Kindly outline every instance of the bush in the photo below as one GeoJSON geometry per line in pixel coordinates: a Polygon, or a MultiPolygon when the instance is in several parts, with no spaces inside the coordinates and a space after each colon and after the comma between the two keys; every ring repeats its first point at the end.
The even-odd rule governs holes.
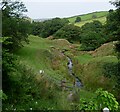
{"type": "Polygon", "coordinates": [[[73,24],[70,24],[66,25],[55,33],[54,36],[57,38],[62,38],[66,39],[70,42],[79,41],[80,39],[80,28],[76,26],[73,25],[73,24]]]}
{"type": "Polygon", "coordinates": [[[43,24],[41,31],[40,35],[39,33],[38,35],[44,38],[49,37],[49,36],[54,34],[56,32],[66,24],[68,23],[68,20],[66,19],[55,18],[51,20],[44,21],[43,24]]]}
{"type": "MultiPolygon", "coordinates": [[[[6,107],[9,110],[15,110],[13,109],[22,110],[29,110],[31,108],[35,110],[36,109],[40,109],[38,110],[45,108],[45,106],[47,105],[42,105],[40,108],[39,105],[44,102],[39,102],[44,99],[46,99],[48,102],[48,103],[52,101],[50,100],[53,100],[53,104],[50,105],[53,106],[54,106],[55,100],[54,100],[56,97],[56,93],[54,91],[55,87],[53,83],[48,81],[44,77],[41,79],[37,78],[40,77],[36,74],[34,72],[30,67],[22,64],[17,63],[15,69],[16,67],[16,71],[9,73],[9,77],[11,82],[11,92],[10,90],[7,94],[7,100],[6,98],[3,102],[3,110],[6,110],[6,107]]],[[[48,108],[48,107],[46,108],[47,110],[48,108]]]]}
{"type": "Polygon", "coordinates": [[[104,72],[103,70],[103,74],[105,74],[105,76],[111,78],[109,77],[116,76],[116,78],[119,74],[118,69],[118,63],[105,63],[103,66],[104,72]]]}
{"type": "Polygon", "coordinates": [[[86,50],[87,51],[94,50],[100,46],[104,41],[103,37],[102,39],[102,34],[98,33],[94,31],[89,31],[86,33],[82,33],[81,38],[81,50],[86,50]]]}
{"type": "Polygon", "coordinates": [[[97,15],[93,14],[92,17],[93,19],[97,18],[97,15]]]}
{"type": "Polygon", "coordinates": [[[103,28],[102,24],[98,21],[94,21],[90,23],[87,23],[81,27],[81,36],[80,41],[82,45],[81,46],[81,50],[87,50],[87,51],[91,50],[95,50],[97,48],[106,41],[106,38],[104,37],[106,37],[103,32],[103,28]]]}
{"type": "Polygon", "coordinates": [[[76,24],[76,22],[80,22],[81,21],[81,17],[77,16],[75,22],[76,24]]]}
{"type": "Polygon", "coordinates": [[[106,107],[108,107],[110,111],[111,110],[118,110],[119,103],[116,101],[116,99],[113,94],[112,94],[107,91],[103,91],[101,88],[99,89],[95,92],[96,96],[97,97],[92,97],[90,101],[91,102],[89,102],[84,99],[80,99],[80,105],[79,106],[80,110],[100,110],[106,107]]]}

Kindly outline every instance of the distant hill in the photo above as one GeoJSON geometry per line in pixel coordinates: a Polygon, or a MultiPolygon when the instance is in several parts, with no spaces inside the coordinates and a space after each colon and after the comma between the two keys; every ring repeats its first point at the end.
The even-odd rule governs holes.
{"type": "Polygon", "coordinates": [[[106,17],[108,13],[108,11],[101,11],[99,12],[94,12],[86,14],[80,15],[75,16],[67,18],[70,22],[71,23],[75,23],[75,24],[77,26],[81,26],[88,22],[92,22],[94,20],[98,20],[104,24],[106,20],[106,17]],[[76,18],[77,17],[79,17],[77,16],[81,17],[81,22],[78,22],[76,23],[75,22],[76,18]]]}
{"type": "Polygon", "coordinates": [[[50,18],[43,18],[41,19],[33,19],[34,22],[41,22],[52,19],[50,18]]]}

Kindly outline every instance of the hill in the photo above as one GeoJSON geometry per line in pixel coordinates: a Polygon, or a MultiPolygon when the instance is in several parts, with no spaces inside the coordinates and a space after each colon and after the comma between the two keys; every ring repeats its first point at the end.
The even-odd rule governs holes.
{"type": "Polygon", "coordinates": [[[40,85],[44,80],[45,86],[40,86],[41,90],[47,90],[48,93],[44,94],[42,94],[41,99],[39,103],[41,109],[48,108],[49,106],[54,109],[71,109],[71,106],[67,103],[67,99],[66,98],[69,94],[73,85],[73,77],[69,75],[68,69],[67,65],[68,61],[67,57],[70,57],[72,61],[73,65],[73,72],[76,76],[80,78],[84,86],[84,87],[79,90],[78,93],[80,96],[80,98],[86,99],[88,102],[91,98],[91,96],[95,96],[95,92],[98,88],[102,88],[107,90],[111,92],[117,97],[116,93],[118,94],[116,90],[115,92],[114,86],[116,82],[116,78],[112,77],[117,71],[115,70],[117,70],[116,66],[118,61],[116,55],[115,57],[114,48],[114,43],[108,43],[104,45],[92,52],[82,51],[79,50],[79,44],[72,44],[67,41],[68,40],[62,39],[58,39],[42,38],[35,36],[32,35],[28,37],[30,41],[29,44],[24,44],[24,47],[17,51],[16,54],[19,58],[20,62],[32,68],[36,75],[37,80],[41,82],[40,85]],[[66,83],[65,85],[70,88],[63,92],[60,88],[61,80],[64,80],[62,79],[66,79],[66,83]],[[48,96],[51,95],[57,96],[50,100],[48,96]],[[49,87],[51,87],[52,85],[51,92],[50,94],[48,88],[49,87]],[[40,72],[40,71],[44,71],[44,72],[41,77],[40,72]],[[52,83],[58,87],[54,88],[53,84],[52,83]],[[44,102],[44,100],[43,96],[45,97],[46,102],[44,102]],[[111,49],[113,50],[107,50],[107,48],[111,49]],[[55,103],[51,104],[51,101],[55,103]],[[112,63],[112,69],[111,67],[110,69],[111,65],[112,63]],[[104,51],[103,55],[102,51],[104,51]],[[63,53],[64,50],[64,55],[63,53]],[[106,54],[104,53],[107,52],[106,54]],[[57,101],[57,106],[56,104],[57,101]]]}
{"type": "Polygon", "coordinates": [[[108,13],[107,11],[102,11],[98,12],[94,12],[86,14],[80,15],[75,16],[67,18],[70,22],[70,23],[74,23],[77,26],[81,26],[88,22],[92,22],[94,20],[98,20],[104,24],[106,20],[106,17],[108,13]],[[81,17],[81,22],[75,23],[75,18],[76,20],[76,17],[79,17],[77,16],[81,17]]]}
{"type": "Polygon", "coordinates": [[[45,71],[45,75],[55,82],[57,85],[62,79],[66,78],[71,86],[71,84],[72,84],[70,76],[68,74],[67,62],[68,63],[66,56],[69,56],[73,61],[74,66],[73,68],[74,70],[73,71],[77,76],[81,78],[83,82],[86,86],[86,88],[90,87],[93,91],[94,90],[100,87],[106,88],[111,90],[112,86],[113,83],[109,83],[109,81],[112,81],[108,78],[105,78],[103,74],[104,68],[103,69],[104,64],[109,63],[117,63],[117,59],[115,55],[114,54],[113,46],[114,44],[112,43],[104,45],[104,47],[101,47],[92,53],[84,51],[79,51],[79,45],[72,44],[67,41],[68,40],[62,39],[54,39],[56,40],[45,39],[38,37],[34,36],[30,36],[29,38],[30,40],[30,44],[25,44],[25,46],[16,53],[20,58],[23,62],[29,65],[34,69],[37,74],[39,74],[39,70],[43,70],[45,71]],[[102,81],[103,77],[106,81],[106,83],[102,84],[102,83],[99,79],[96,83],[96,78],[101,79],[102,81]],[[87,81],[89,77],[89,81],[93,81],[91,84],[88,82],[87,81]],[[64,56],[62,53],[62,51],[66,51],[64,56]],[[88,68],[91,70],[89,71],[88,69],[86,72],[86,68],[88,68]],[[112,52],[111,50],[107,50],[107,48],[112,49],[112,52]],[[102,52],[102,51],[104,51],[103,55],[102,52]],[[94,72],[90,72],[92,70],[94,72]],[[104,53],[107,52],[107,54],[104,53]],[[109,84],[109,88],[108,86],[109,84]]]}

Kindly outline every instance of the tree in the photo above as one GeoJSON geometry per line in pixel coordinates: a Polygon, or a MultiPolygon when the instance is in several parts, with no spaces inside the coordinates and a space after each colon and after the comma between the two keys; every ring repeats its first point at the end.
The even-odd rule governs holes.
{"type": "Polygon", "coordinates": [[[81,50],[86,50],[87,51],[94,50],[100,46],[104,41],[104,39],[102,37],[102,33],[98,33],[94,31],[88,31],[87,33],[83,33],[81,36],[81,42],[80,40],[81,44],[81,50]]]}
{"type": "Polygon", "coordinates": [[[92,17],[93,19],[97,18],[97,15],[93,14],[92,17]]]}
{"type": "Polygon", "coordinates": [[[22,45],[22,41],[27,41],[27,36],[29,32],[28,25],[29,27],[30,22],[24,18],[23,17],[22,12],[26,12],[27,11],[23,3],[21,2],[9,0],[3,0],[2,5],[2,9],[1,7],[2,13],[2,32],[2,37],[3,35],[2,42],[2,75],[2,84],[3,88],[2,88],[6,95],[11,97],[12,99],[11,91],[12,93],[15,88],[17,91],[17,82],[14,82],[14,78],[10,77],[17,71],[15,68],[17,66],[16,62],[17,58],[14,55],[12,51],[13,51],[18,48],[18,47],[22,45]]]}
{"type": "Polygon", "coordinates": [[[103,27],[101,23],[98,21],[94,21],[90,23],[87,23],[81,27],[81,39],[80,37],[81,49],[84,50],[89,50],[87,51],[92,50],[93,50],[97,48],[102,44],[104,43],[106,39],[105,38],[103,31],[103,27]]]}
{"type": "Polygon", "coordinates": [[[2,4],[2,9],[1,7],[3,15],[3,16],[8,17],[12,17],[10,16],[14,17],[17,16],[15,17],[19,17],[23,15],[22,11],[23,12],[27,12],[27,10],[25,6],[22,2],[18,1],[14,1],[14,2],[11,0],[3,0],[1,4],[2,4]]]}
{"type": "Polygon", "coordinates": [[[66,24],[68,23],[68,20],[67,19],[53,18],[55,19],[44,21],[43,24],[43,28],[42,28],[40,36],[43,36],[41,37],[45,38],[49,36],[52,35],[66,24]]]}
{"type": "Polygon", "coordinates": [[[23,15],[23,12],[26,12],[27,10],[23,3],[22,2],[14,1],[14,2],[10,0],[4,0],[2,3],[2,9],[1,7],[2,13],[2,32],[3,30],[2,35],[4,37],[12,37],[7,39],[9,40],[7,41],[11,42],[11,43],[10,47],[9,45],[4,45],[3,43],[3,47],[5,47],[11,51],[12,51],[22,46],[22,41],[27,41],[25,42],[29,41],[27,39],[30,29],[29,30],[30,26],[29,28],[30,24],[30,20],[29,22],[23,15]]]}
{"type": "Polygon", "coordinates": [[[109,34],[109,41],[115,41],[120,40],[120,36],[119,38],[120,32],[120,20],[119,22],[120,14],[120,1],[115,0],[117,1],[113,2],[109,2],[112,4],[117,8],[115,11],[111,10],[109,10],[109,13],[107,17],[106,26],[106,30],[108,36],[109,34]]]}
{"type": "Polygon", "coordinates": [[[77,16],[75,22],[76,24],[76,22],[80,22],[81,21],[81,17],[77,16]]]}
{"type": "Polygon", "coordinates": [[[116,48],[116,50],[118,54],[118,61],[119,59],[118,64],[118,73],[117,77],[118,81],[117,80],[118,88],[120,88],[120,1],[118,0],[113,1],[115,2],[109,2],[116,7],[116,10],[114,11],[109,11],[109,15],[107,16],[106,27],[106,31],[109,36],[109,40],[112,41],[117,41],[116,48]]]}
{"type": "Polygon", "coordinates": [[[41,36],[42,31],[44,23],[43,25],[43,22],[33,22],[32,25],[32,34],[34,35],[41,36]]]}
{"type": "Polygon", "coordinates": [[[80,32],[81,34],[80,30],[81,32],[80,27],[76,26],[72,24],[67,24],[69,25],[66,25],[56,32],[54,35],[56,38],[62,38],[66,39],[70,42],[79,41],[80,39],[80,32]]]}

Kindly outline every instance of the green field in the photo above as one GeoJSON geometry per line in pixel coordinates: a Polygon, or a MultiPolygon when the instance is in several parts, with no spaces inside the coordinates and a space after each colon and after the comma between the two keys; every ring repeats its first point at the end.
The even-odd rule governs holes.
{"type": "MultiPolygon", "coordinates": [[[[102,11],[98,12],[95,12],[81,15],[77,15],[82,18],[80,19],[83,21],[91,20],[93,15],[96,15],[96,19],[97,18],[105,17],[108,13],[107,11],[102,11]]],[[[67,18],[70,22],[70,23],[74,23],[75,20],[77,16],[75,16],[67,18]]]]}
{"type": "Polygon", "coordinates": [[[101,18],[92,19],[84,21],[83,21],[76,23],[75,24],[75,25],[80,27],[86,23],[89,23],[95,21],[93,20],[97,20],[100,21],[103,25],[106,21],[106,17],[99,17],[101,18]]]}
{"type": "Polygon", "coordinates": [[[103,25],[105,23],[106,19],[106,17],[108,13],[107,11],[101,11],[99,12],[95,12],[81,15],[77,15],[80,17],[81,17],[81,22],[76,23],[74,22],[76,21],[75,20],[77,16],[75,16],[67,18],[70,22],[71,23],[73,23],[77,26],[81,26],[80,27],[86,23],[93,22],[91,21],[97,20],[101,22],[103,25]],[[91,17],[94,15],[96,15],[96,18],[91,17]]]}

